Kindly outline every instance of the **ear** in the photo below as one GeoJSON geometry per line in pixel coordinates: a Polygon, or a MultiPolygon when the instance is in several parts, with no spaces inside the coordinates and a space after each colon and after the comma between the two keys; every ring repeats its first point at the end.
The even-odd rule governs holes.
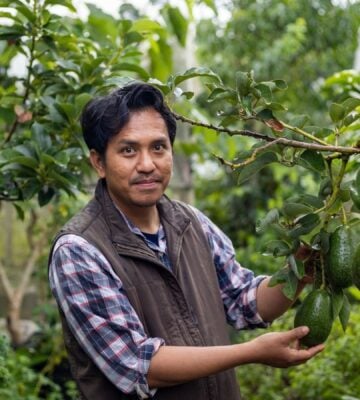
{"type": "Polygon", "coordinates": [[[104,178],[105,176],[105,165],[104,157],[101,156],[96,150],[92,149],[90,151],[90,161],[92,166],[96,171],[98,175],[100,178],[104,178]]]}

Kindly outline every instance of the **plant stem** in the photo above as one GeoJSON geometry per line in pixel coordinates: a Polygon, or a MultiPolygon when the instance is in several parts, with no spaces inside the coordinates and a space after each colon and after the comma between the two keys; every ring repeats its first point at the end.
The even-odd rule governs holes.
{"type": "Polygon", "coordinates": [[[323,145],[328,147],[328,143],[322,140],[303,130],[297,127],[292,126],[287,124],[282,121],[280,121],[283,126],[288,129],[305,137],[313,141],[323,145]]]}

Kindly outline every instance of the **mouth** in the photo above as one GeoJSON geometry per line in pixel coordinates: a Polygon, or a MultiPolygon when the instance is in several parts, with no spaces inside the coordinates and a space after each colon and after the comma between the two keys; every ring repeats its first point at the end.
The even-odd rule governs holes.
{"type": "Polygon", "coordinates": [[[151,177],[153,178],[139,179],[135,179],[132,183],[132,184],[141,189],[148,190],[150,190],[158,187],[161,183],[161,179],[158,177],[155,178],[151,177]]]}

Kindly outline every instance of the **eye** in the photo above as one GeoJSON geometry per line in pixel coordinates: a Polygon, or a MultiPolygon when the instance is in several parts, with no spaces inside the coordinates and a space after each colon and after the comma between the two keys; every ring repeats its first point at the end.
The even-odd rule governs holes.
{"type": "Polygon", "coordinates": [[[156,152],[161,152],[167,148],[166,144],[161,142],[157,143],[155,143],[153,147],[156,152]]]}
{"type": "Polygon", "coordinates": [[[135,153],[135,148],[132,146],[125,146],[120,149],[120,153],[124,155],[131,155],[135,153]]]}

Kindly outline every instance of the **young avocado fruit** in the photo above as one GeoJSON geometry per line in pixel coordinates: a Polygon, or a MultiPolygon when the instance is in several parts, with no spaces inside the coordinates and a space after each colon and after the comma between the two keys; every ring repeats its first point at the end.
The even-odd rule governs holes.
{"type": "Polygon", "coordinates": [[[337,288],[346,288],[352,285],[353,244],[352,243],[351,233],[349,228],[345,226],[338,227],[330,236],[329,249],[326,257],[327,263],[326,262],[328,278],[332,285],[337,288]]]}
{"type": "Polygon", "coordinates": [[[331,331],[333,322],[332,315],[332,310],[331,297],[328,291],[324,289],[315,289],[307,295],[297,310],[294,321],[294,327],[303,326],[308,326],[310,330],[308,334],[301,339],[300,342],[303,346],[310,347],[325,342],[331,331]]]}
{"type": "Polygon", "coordinates": [[[356,287],[360,290],[360,246],[359,244],[355,252],[353,260],[352,269],[353,282],[356,287]]]}

